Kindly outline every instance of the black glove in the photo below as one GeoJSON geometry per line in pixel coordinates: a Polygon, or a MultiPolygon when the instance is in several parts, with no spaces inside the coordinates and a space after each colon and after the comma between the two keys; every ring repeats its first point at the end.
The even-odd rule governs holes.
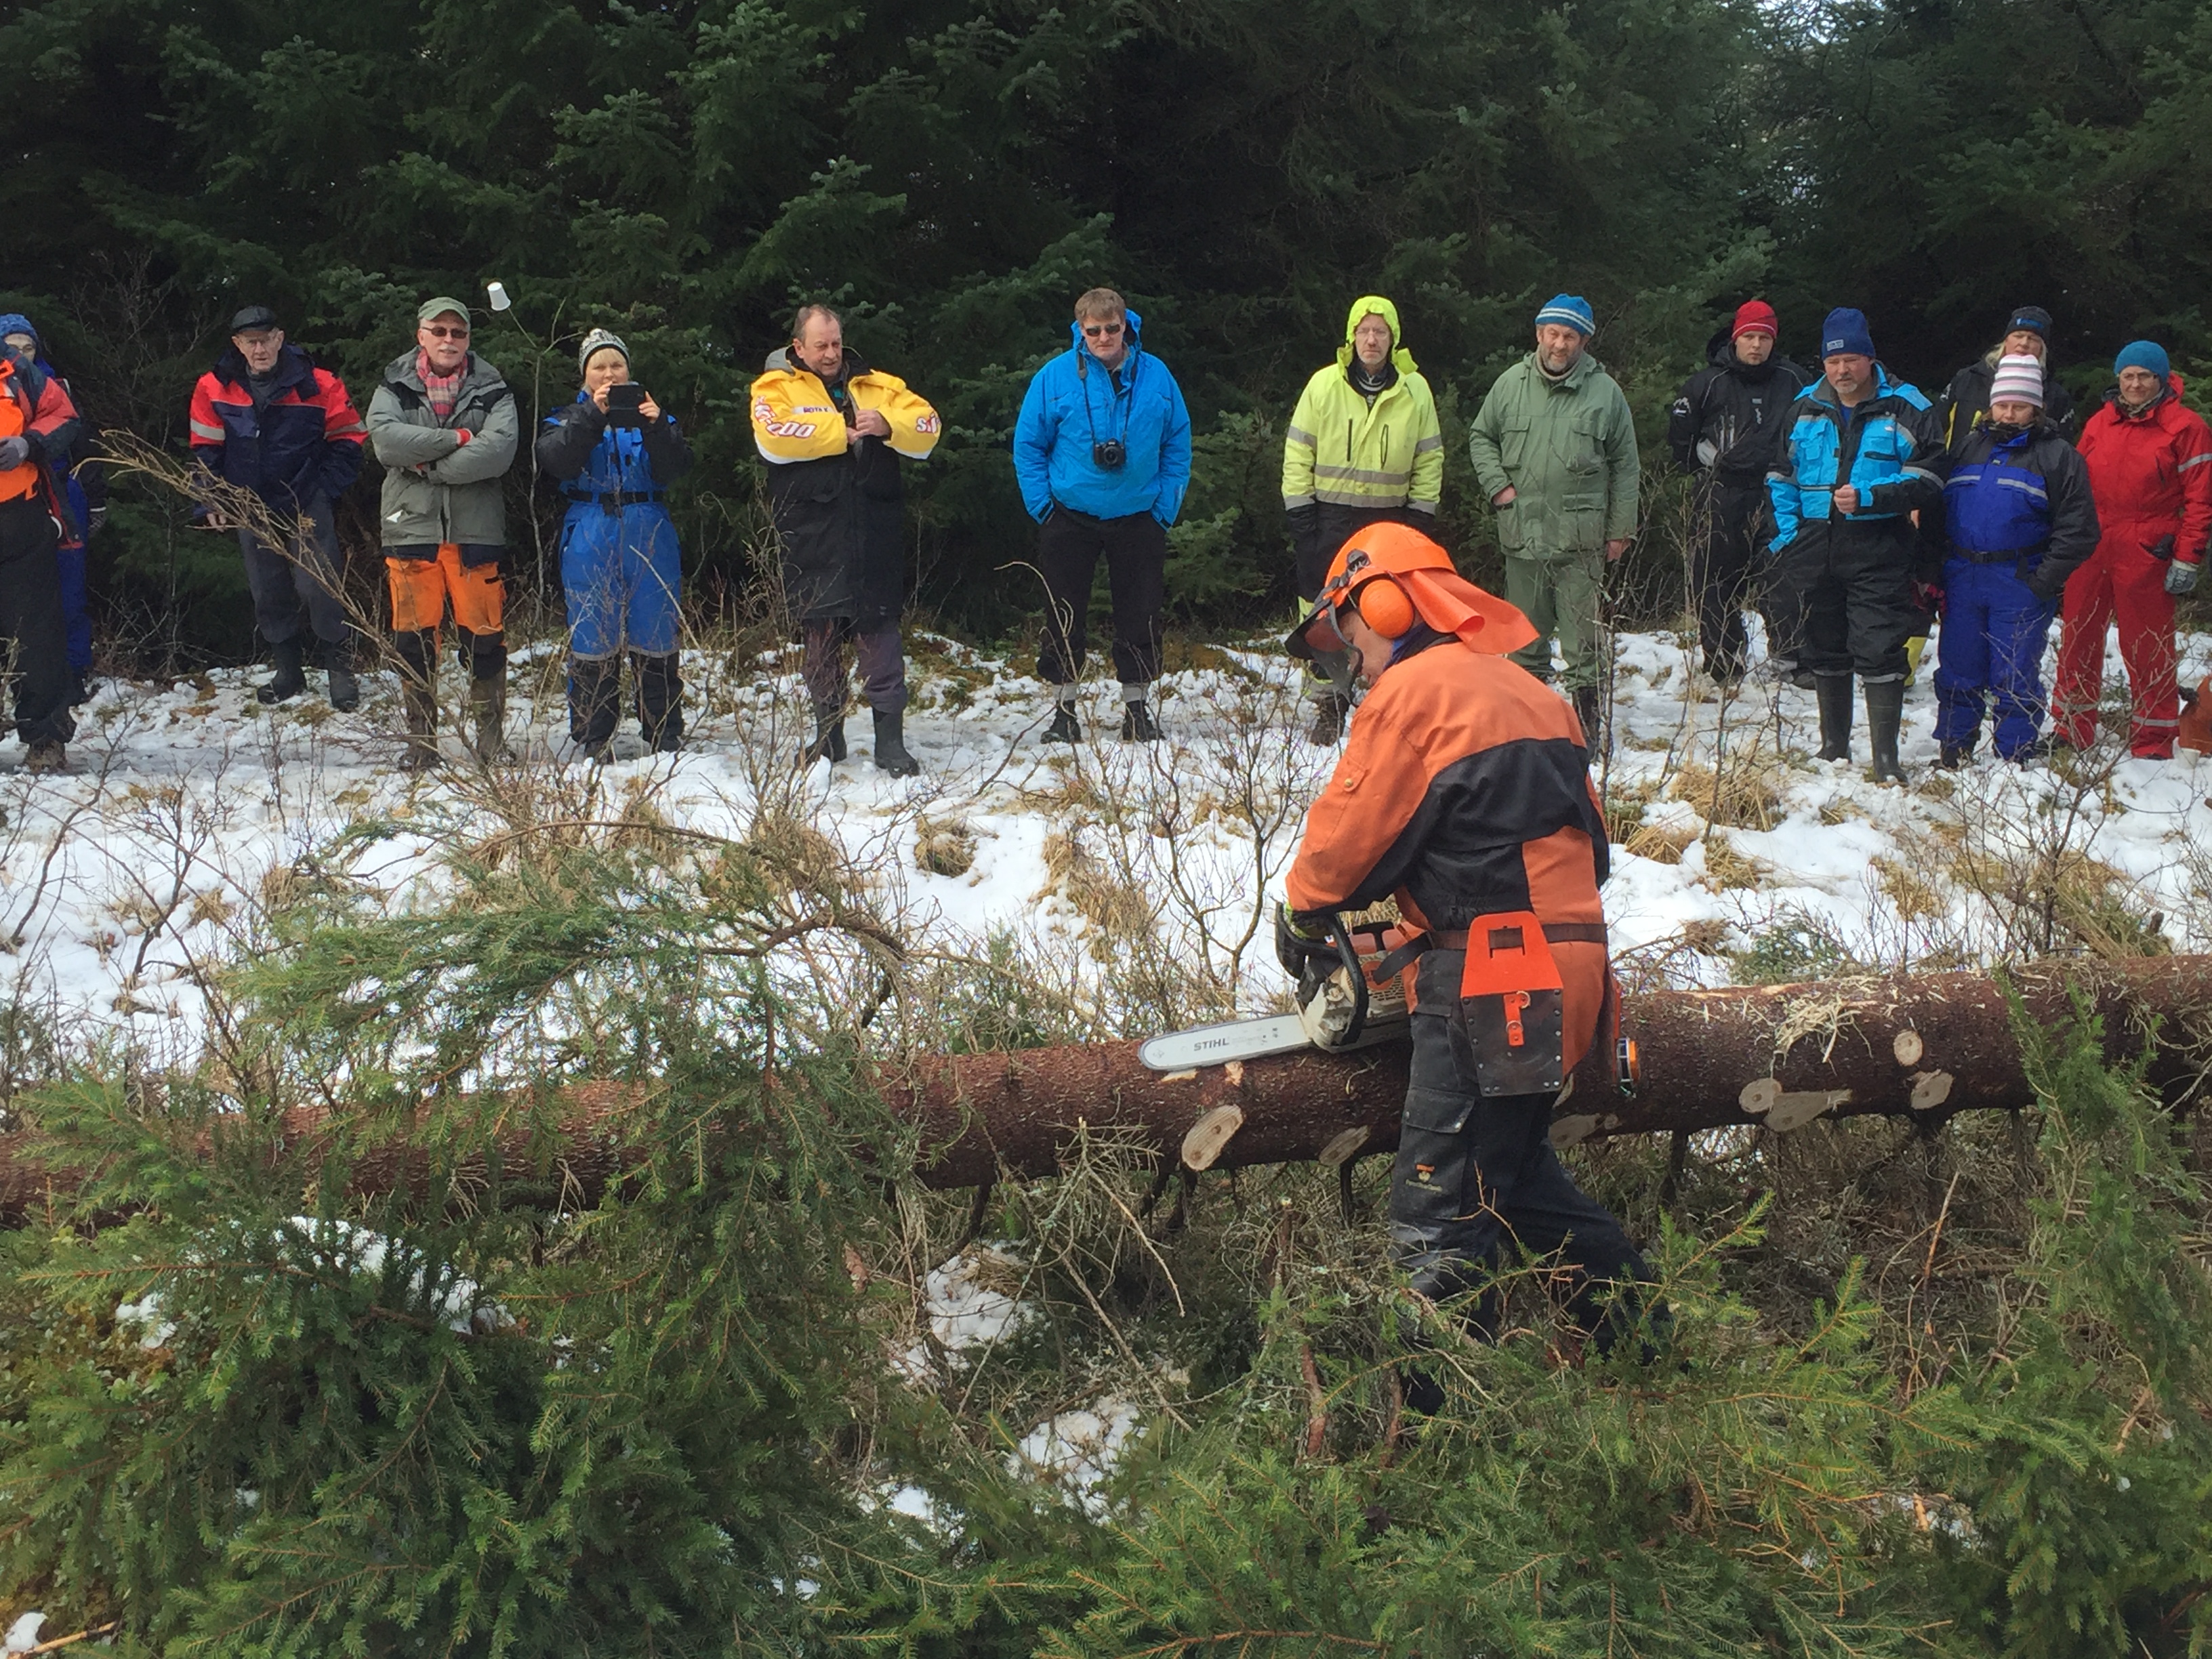
{"type": "Polygon", "coordinates": [[[2164,590],[2169,596],[2182,596],[2191,592],[2198,584],[2200,565],[2175,557],[2168,566],[2164,580],[2164,590]]]}
{"type": "Polygon", "coordinates": [[[87,518],[87,536],[97,533],[103,526],[107,516],[107,508],[104,506],[88,507],[87,518]]]}
{"type": "Polygon", "coordinates": [[[1327,913],[1297,913],[1286,902],[1279,908],[1275,920],[1275,941],[1279,963],[1296,980],[1303,975],[1309,963],[1318,958],[1333,964],[1338,960],[1338,949],[1328,932],[1330,919],[1327,913]]]}

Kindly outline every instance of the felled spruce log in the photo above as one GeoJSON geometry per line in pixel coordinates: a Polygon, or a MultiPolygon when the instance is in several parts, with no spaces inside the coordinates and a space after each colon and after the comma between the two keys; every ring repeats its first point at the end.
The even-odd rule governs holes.
{"type": "MultiPolygon", "coordinates": [[[[1821,1118],[1878,1114],[1937,1121],[1962,1110],[2025,1107],[2034,1099],[2002,989],[1984,975],[1944,975],[1640,994],[1626,999],[1622,1030],[1639,1048],[1643,1079],[1632,1097],[1616,1089],[1611,1054],[1592,1054],[1554,1116],[1554,1141],[1754,1123],[1786,1133],[1821,1118]]],[[[925,1183],[945,1188],[1054,1172],[1079,1126],[1203,1169],[1315,1160],[1332,1164],[1395,1149],[1408,1054],[1401,1042],[1338,1056],[1311,1051],[1169,1075],[1144,1069],[1133,1041],[1018,1052],[932,1058],[882,1078],[885,1098],[922,1131],[925,1183]]],[[[2158,1031],[2148,1079],[2179,1105],[2212,1065],[2212,955],[2111,963],[2066,962],[2021,971],[2012,980],[2034,1025],[2057,1030],[2069,1019],[2077,990],[2103,1022],[2105,1053],[2115,1061],[2141,1055],[2158,1031]]],[[[624,1092],[604,1084],[576,1091],[564,1143],[550,1164],[518,1141],[503,1162],[500,1188],[514,1200],[589,1204],[623,1170],[621,1150],[608,1131],[624,1110],[624,1092]]],[[[21,1158],[25,1137],[0,1135],[0,1223],[16,1224],[44,1204],[53,1178],[21,1158]]],[[[422,1187],[430,1173],[420,1151],[398,1145],[356,1162],[353,1186],[364,1194],[422,1187]]],[[[312,1138],[327,1126],[319,1115],[301,1112],[287,1121],[287,1139],[312,1138]]]]}

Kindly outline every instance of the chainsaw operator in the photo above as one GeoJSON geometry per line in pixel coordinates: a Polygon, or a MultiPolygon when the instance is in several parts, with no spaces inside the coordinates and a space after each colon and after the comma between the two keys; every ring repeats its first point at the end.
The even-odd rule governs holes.
{"type": "Polygon", "coordinates": [[[1479,1336],[1495,1338],[1498,1297],[1485,1282],[1517,1246],[1564,1266],[1569,1312],[1604,1352],[1636,1316],[1632,1294],[1600,1317],[1607,1291],[1649,1281],[1649,1268],[1614,1216],[1578,1189],[1555,1155],[1547,1131],[1565,1079],[1594,1042],[1613,1042],[1616,1011],[1599,887],[1607,872],[1608,838],[1587,772],[1586,736],[1572,707],[1506,656],[1537,636],[1521,611],[1458,577],[1444,549],[1412,527],[1385,522],[1355,533],[1335,556],[1314,610],[1287,641],[1294,658],[1346,649],[1368,687],[1334,775],[1310,808],[1278,923],[1278,954],[1287,971],[1304,981],[1337,964],[1334,915],[1393,896],[1414,939],[1411,1071],[1389,1204],[1394,1241],[1416,1290],[1435,1301],[1479,1290],[1466,1322],[1479,1336]]]}

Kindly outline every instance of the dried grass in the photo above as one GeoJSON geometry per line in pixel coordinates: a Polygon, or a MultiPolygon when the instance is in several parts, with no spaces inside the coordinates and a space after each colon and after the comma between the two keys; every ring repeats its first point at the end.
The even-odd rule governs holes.
{"type": "Polygon", "coordinates": [[[1758,888],[1771,872],[1771,866],[1736,848],[1731,837],[1716,832],[1707,836],[1704,843],[1706,878],[1705,884],[1717,890],[1758,888]]]}
{"type": "Polygon", "coordinates": [[[915,828],[915,861],[923,872],[946,877],[958,877],[967,874],[975,863],[978,844],[973,830],[963,822],[957,819],[941,822],[924,817],[918,818],[915,828]]]}
{"type": "Polygon", "coordinates": [[[1696,762],[1686,763],[1674,773],[1668,789],[1669,798],[1689,805],[1711,824],[1765,831],[1773,829],[1783,818],[1783,793],[1777,778],[1778,762],[1755,749],[1723,758],[1717,770],[1696,762]]]}

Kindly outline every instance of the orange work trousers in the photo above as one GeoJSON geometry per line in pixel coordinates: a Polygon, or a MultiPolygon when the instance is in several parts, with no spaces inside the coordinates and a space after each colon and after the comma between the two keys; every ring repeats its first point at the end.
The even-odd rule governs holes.
{"type": "Polygon", "coordinates": [[[394,633],[437,631],[449,603],[456,625],[473,635],[498,634],[502,629],[503,584],[496,562],[472,567],[463,565],[458,544],[441,544],[434,560],[386,558],[394,633]]]}

